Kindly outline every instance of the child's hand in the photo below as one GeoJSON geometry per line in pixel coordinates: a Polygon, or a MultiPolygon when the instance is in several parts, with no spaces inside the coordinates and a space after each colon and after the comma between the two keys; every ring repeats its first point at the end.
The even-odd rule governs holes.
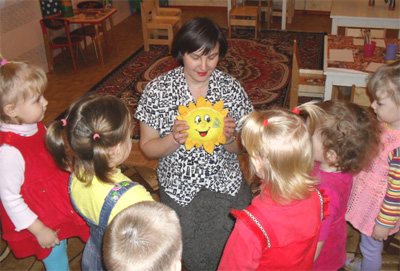
{"type": "Polygon", "coordinates": [[[171,132],[174,140],[179,144],[183,144],[185,143],[188,136],[188,133],[186,132],[189,128],[186,121],[182,120],[176,120],[173,126],[172,127],[171,132]]]}
{"type": "Polygon", "coordinates": [[[57,236],[57,232],[54,231],[46,226],[38,219],[35,220],[35,221],[28,229],[36,238],[38,242],[42,248],[49,248],[54,247],[54,246],[59,244],[60,242],[57,236]]]}
{"type": "Polygon", "coordinates": [[[372,235],[373,238],[378,241],[382,241],[387,239],[389,233],[389,229],[382,226],[378,224],[377,223],[374,227],[374,229],[372,235]]]}
{"type": "Polygon", "coordinates": [[[224,120],[224,134],[226,138],[227,142],[229,142],[231,138],[235,135],[236,122],[235,121],[232,117],[226,117],[224,120]]]}
{"type": "Polygon", "coordinates": [[[57,236],[57,232],[56,232],[51,229],[47,227],[44,227],[36,236],[37,239],[40,245],[44,248],[49,248],[54,247],[54,246],[59,244],[60,242],[57,236]]]}

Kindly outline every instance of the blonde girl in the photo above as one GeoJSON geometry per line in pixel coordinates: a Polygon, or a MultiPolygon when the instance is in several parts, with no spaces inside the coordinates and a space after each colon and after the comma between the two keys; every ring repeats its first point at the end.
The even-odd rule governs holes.
{"type": "Polygon", "coordinates": [[[58,168],[45,146],[45,128],[42,122],[47,105],[47,101],[43,96],[47,83],[46,75],[42,69],[23,62],[9,62],[2,58],[0,68],[0,196],[1,200],[0,209],[2,236],[18,259],[33,256],[43,261],[46,270],[69,270],[66,239],[77,236],[86,241],[89,234],[88,227],[74,210],[69,199],[68,190],[68,174],[58,168]]]}
{"type": "Polygon", "coordinates": [[[131,138],[132,124],[130,112],[120,99],[112,96],[86,96],[79,100],[70,107],[64,118],[51,124],[47,132],[46,144],[58,165],[62,168],[71,172],[69,187],[71,198],[76,210],[80,213],[90,226],[90,238],[83,251],[82,270],[104,270],[101,254],[102,240],[106,226],[110,223],[116,214],[131,205],[141,201],[153,201],[152,197],[144,188],[123,175],[118,167],[125,161],[131,151],[131,138]]]}
{"type": "MultiPolygon", "coordinates": [[[[218,270],[266,270],[281,269],[304,270],[311,269],[318,239],[318,235],[323,211],[322,207],[323,197],[315,187],[318,181],[311,176],[313,164],[313,157],[311,136],[304,120],[296,114],[283,109],[275,109],[251,113],[241,120],[242,125],[241,141],[248,153],[252,172],[256,174],[262,181],[261,193],[254,198],[250,206],[241,211],[233,210],[233,214],[236,218],[235,228],[229,238],[218,270]]],[[[294,110],[296,113],[305,108],[314,119],[324,114],[323,110],[314,104],[306,104],[294,110]]]]}

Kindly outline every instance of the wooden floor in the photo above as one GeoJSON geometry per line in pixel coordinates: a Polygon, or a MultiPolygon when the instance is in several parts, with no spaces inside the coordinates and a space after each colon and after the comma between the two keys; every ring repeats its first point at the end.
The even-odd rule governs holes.
{"type": "MultiPolygon", "coordinates": [[[[80,58],[77,72],[72,71],[70,59],[63,57],[56,59],[54,72],[48,73],[49,83],[45,95],[49,102],[44,123],[48,124],[67,108],[73,101],[85,93],[129,56],[143,46],[140,15],[134,14],[114,27],[112,34],[112,49],[105,53],[105,63],[102,67],[97,61],[92,47],[88,47],[86,61],[85,63],[80,58]]],[[[148,181],[147,189],[155,189],[157,185],[155,180],[154,161],[150,163],[141,156],[136,144],[134,150],[125,169],[127,175],[132,176],[135,180],[148,181]]],[[[288,25],[288,30],[330,33],[331,22],[328,14],[310,14],[298,12],[293,19],[293,23],[288,25]]],[[[227,27],[226,8],[182,7],[184,22],[195,16],[206,16],[212,18],[222,27],[227,27]]],[[[32,257],[18,260],[11,253],[0,264],[0,270],[36,271],[44,270],[42,263],[32,257]]],[[[71,270],[80,270],[80,260],[83,244],[77,239],[70,239],[68,248],[71,270]]],[[[398,255],[388,255],[384,256],[386,262],[383,270],[398,270],[398,255]]],[[[349,230],[349,252],[357,252],[357,235],[355,231],[349,230]]],[[[272,29],[280,29],[280,19],[275,16],[272,29]]],[[[0,241],[0,252],[5,248],[5,243],[0,241]]],[[[152,194],[157,200],[157,193],[152,194]]],[[[267,28],[264,23],[262,28],[267,28]]]]}

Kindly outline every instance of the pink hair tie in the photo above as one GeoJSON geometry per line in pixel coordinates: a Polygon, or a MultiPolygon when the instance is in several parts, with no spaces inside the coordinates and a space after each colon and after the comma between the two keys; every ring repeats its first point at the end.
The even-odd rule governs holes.
{"type": "Polygon", "coordinates": [[[92,137],[94,141],[95,141],[101,138],[99,134],[98,133],[94,133],[92,137]]]}
{"type": "Polygon", "coordinates": [[[300,111],[298,107],[294,107],[291,111],[293,113],[297,115],[301,114],[300,113],[300,111]]]}
{"type": "Polygon", "coordinates": [[[63,119],[60,120],[62,127],[65,127],[67,124],[67,120],[63,118],[63,119]]]}
{"type": "Polygon", "coordinates": [[[266,117],[263,121],[263,126],[267,126],[269,123],[268,119],[266,117]]]}
{"type": "Polygon", "coordinates": [[[4,58],[2,60],[1,58],[0,65],[1,66],[2,66],[10,62],[6,61],[8,60],[4,58]]]}

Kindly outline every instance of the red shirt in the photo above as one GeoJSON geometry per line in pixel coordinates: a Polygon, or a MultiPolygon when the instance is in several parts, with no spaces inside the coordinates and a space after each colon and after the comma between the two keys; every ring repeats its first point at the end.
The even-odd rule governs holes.
{"type": "MultiPolygon", "coordinates": [[[[21,153],[25,162],[25,177],[23,185],[21,187],[21,195],[28,206],[46,226],[58,232],[58,238],[61,240],[74,236],[78,236],[85,242],[89,236],[89,228],[83,220],[74,210],[71,204],[68,191],[68,183],[69,173],[63,171],[58,168],[45,146],[45,129],[42,123],[38,123],[38,132],[34,135],[25,137],[11,132],[0,132],[0,145],[5,143],[18,149],[21,153]]],[[[30,233],[27,229],[17,232],[9,217],[0,203],[0,213],[3,237],[7,242],[16,257],[21,258],[34,255],[39,259],[45,259],[50,253],[52,249],[42,249],[35,236],[30,233]]]]}
{"type": "Polygon", "coordinates": [[[233,211],[237,219],[234,229],[229,238],[224,251],[218,270],[266,270],[270,269],[291,270],[310,270],[312,266],[320,229],[322,212],[321,201],[323,200],[315,191],[309,198],[298,201],[294,201],[287,205],[280,205],[275,202],[269,197],[267,192],[264,191],[263,195],[255,197],[250,205],[246,210],[253,214],[261,224],[269,238],[270,245],[268,248],[268,240],[253,220],[246,215],[243,211],[233,211]]]}

